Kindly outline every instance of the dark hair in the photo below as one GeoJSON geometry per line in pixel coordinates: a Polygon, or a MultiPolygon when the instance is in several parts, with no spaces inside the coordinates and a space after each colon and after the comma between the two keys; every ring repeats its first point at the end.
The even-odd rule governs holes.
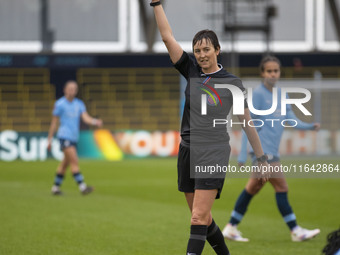
{"type": "Polygon", "coordinates": [[[340,248],[340,227],[339,229],[328,234],[327,239],[328,243],[327,244],[322,251],[324,255],[334,255],[340,248]]]}
{"type": "Polygon", "coordinates": [[[276,62],[281,68],[281,63],[279,59],[277,57],[270,55],[266,55],[268,56],[263,57],[260,63],[259,67],[261,72],[265,71],[264,70],[264,67],[267,62],[276,62]]]}
{"type": "Polygon", "coordinates": [[[73,83],[77,84],[78,87],[78,83],[74,80],[69,80],[65,82],[64,87],[65,89],[66,87],[69,83],[73,83]]]}
{"type": "Polygon", "coordinates": [[[207,39],[205,40],[208,41],[213,45],[215,50],[220,50],[221,47],[220,46],[218,38],[215,32],[211,30],[205,29],[207,30],[202,30],[197,33],[194,37],[193,40],[192,45],[193,49],[194,47],[197,43],[201,44],[203,40],[203,39],[207,39]]]}

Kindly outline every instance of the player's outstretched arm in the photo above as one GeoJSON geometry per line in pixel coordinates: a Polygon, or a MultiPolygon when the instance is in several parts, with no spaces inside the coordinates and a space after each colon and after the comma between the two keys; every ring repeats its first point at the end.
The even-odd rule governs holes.
{"type": "Polygon", "coordinates": [[[81,116],[83,121],[87,124],[90,125],[92,125],[98,127],[102,127],[103,125],[103,121],[101,119],[97,119],[90,116],[87,112],[83,112],[81,116]]]}
{"type": "Polygon", "coordinates": [[[319,123],[313,123],[313,130],[318,131],[320,130],[321,126],[321,124],[319,123]]]}
{"type": "Polygon", "coordinates": [[[290,120],[289,124],[296,127],[293,127],[300,130],[312,130],[319,131],[320,129],[320,123],[308,123],[304,122],[297,118],[297,117],[293,111],[294,110],[288,109],[287,112],[287,118],[289,118],[291,120],[295,120],[295,122],[291,121],[290,120]]]}
{"type": "Polygon", "coordinates": [[[52,140],[57,127],[59,121],[59,117],[55,116],[53,116],[52,119],[49,130],[48,135],[48,142],[47,149],[50,150],[51,148],[52,140]]]}
{"type": "MultiPolygon", "coordinates": [[[[163,8],[162,5],[158,5],[153,7],[154,8],[154,12],[157,24],[162,39],[165,45],[166,46],[172,62],[177,63],[180,59],[183,53],[183,50],[174,37],[170,26],[163,8]]],[[[152,3],[155,3],[161,1],[159,0],[152,0],[152,3]]]]}

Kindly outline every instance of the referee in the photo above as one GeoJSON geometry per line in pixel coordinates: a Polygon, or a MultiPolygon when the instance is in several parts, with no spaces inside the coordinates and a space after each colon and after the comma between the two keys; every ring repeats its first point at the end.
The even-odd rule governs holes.
{"type": "MultiPolygon", "coordinates": [[[[185,92],[185,103],[181,127],[181,142],[178,157],[178,190],[184,192],[186,200],[191,211],[191,227],[190,236],[187,247],[187,255],[201,255],[206,241],[207,240],[217,254],[226,255],[230,254],[226,245],[222,233],[212,218],[211,211],[215,199],[219,198],[224,182],[224,176],[217,178],[206,178],[192,177],[191,173],[193,165],[192,159],[195,163],[203,163],[214,164],[221,162],[227,165],[230,153],[229,138],[226,127],[213,129],[209,134],[204,128],[205,121],[210,117],[203,118],[199,107],[195,104],[196,100],[192,94],[199,90],[191,89],[197,85],[192,79],[199,80],[204,85],[211,87],[207,83],[212,79],[232,80],[235,86],[244,91],[242,83],[237,77],[229,73],[217,62],[217,58],[220,53],[220,45],[216,34],[210,30],[204,30],[197,33],[193,39],[193,46],[194,58],[190,56],[183,50],[174,37],[163,8],[159,0],[154,0],[149,4],[154,8],[154,12],[160,34],[169,54],[174,67],[185,77],[188,83],[185,92]],[[193,122],[198,125],[193,126],[193,122]]],[[[219,107],[209,107],[208,111],[216,113],[214,109],[223,109],[215,115],[227,117],[233,102],[231,93],[226,91],[221,97],[213,95],[207,99],[208,106],[219,101],[219,107]]],[[[256,156],[260,161],[258,166],[268,166],[255,128],[246,126],[244,130],[254,150],[256,156]]],[[[244,103],[245,113],[239,116],[240,122],[251,120],[246,100],[244,103]]],[[[261,175],[262,181],[266,181],[267,177],[261,175]]]]}

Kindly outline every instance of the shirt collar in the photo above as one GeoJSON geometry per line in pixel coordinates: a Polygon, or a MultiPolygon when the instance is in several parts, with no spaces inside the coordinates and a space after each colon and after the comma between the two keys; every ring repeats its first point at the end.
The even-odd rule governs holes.
{"type": "Polygon", "coordinates": [[[201,70],[201,76],[207,76],[218,73],[219,72],[223,69],[223,66],[222,65],[218,63],[219,70],[216,71],[211,73],[203,73],[201,70]]]}
{"type": "Polygon", "coordinates": [[[271,91],[265,86],[263,82],[261,83],[263,84],[261,84],[264,90],[265,89],[267,92],[272,93],[272,91],[271,91]]]}

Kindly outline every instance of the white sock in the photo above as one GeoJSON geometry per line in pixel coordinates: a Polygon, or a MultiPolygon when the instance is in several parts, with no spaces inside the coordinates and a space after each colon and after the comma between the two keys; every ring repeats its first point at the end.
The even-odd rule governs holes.
{"type": "Polygon", "coordinates": [[[53,185],[51,191],[53,192],[60,191],[60,187],[56,185],[53,185]]]}
{"type": "Polygon", "coordinates": [[[293,228],[291,232],[293,232],[293,233],[300,229],[301,229],[301,227],[297,225],[297,226],[293,228]]]}
{"type": "Polygon", "coordinates": [[[79,184],[79,189],[80,191],[84,191],[87,187],[86,183],[82,182],[83,183],[79,184]]]}

